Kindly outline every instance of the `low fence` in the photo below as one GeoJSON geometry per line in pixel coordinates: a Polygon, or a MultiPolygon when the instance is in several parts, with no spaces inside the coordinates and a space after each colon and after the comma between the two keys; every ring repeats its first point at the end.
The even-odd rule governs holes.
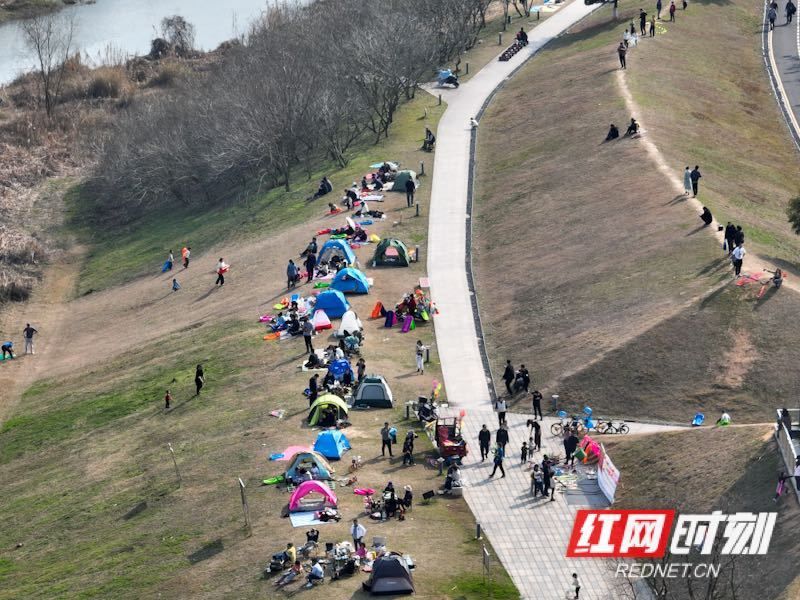
{"type": "Polygon", "coordinates": [[[798,501],[800,504],[800,490],[798,487],[797,479],[793,477],[798,453],[792,440],[791,431],[791,423],[800,422],[800,410],[796,409],[789,409],[789,413],[791,418],[790,428],[787,428],[786,424],[781,418],[781,411],[777,410],[778,424],[776,428],[775,435],[787,472],[791,477],[793,484],[791,486],[794,490],[798,501]]]}

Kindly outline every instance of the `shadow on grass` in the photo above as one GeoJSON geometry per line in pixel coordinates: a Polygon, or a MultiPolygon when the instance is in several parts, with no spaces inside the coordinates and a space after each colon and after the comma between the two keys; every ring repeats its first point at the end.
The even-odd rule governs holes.
{"type": "Polygon", "coordinates": [[[210,542],[186,557],[189,561],[193,565],[213,557],[220,553],[224,550],[224,544],[221,539],[217,539],[211,542],[210,542]]]}

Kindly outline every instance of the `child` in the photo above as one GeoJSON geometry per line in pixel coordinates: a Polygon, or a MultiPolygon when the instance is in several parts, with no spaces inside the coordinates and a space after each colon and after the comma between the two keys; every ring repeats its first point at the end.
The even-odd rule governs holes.
{"type": "Polygon", "coordinates": [[[527,443],[528,442],[523,442],[521,449],[521,463],[523,464],[527,462],[528,453],[529,447],[527,443]]]}
{"type": "Polygon", "coordinates": [[[544,496],[546,496],[543,483],[543,473],[539,470],[539,465],[535,464],[531,473],[531,492],[535,498],[540,493],[544,496]]]}
{"type": "Polygon", "coordinates": [[[165,409],[168,410],[170,409],[170,403],[172,399],[172,398],[171,394],[169,390],[167,390],[165,396],[165,409]]]}
{"type": "Polygon", "coordinates": [[[177,291],[182,288],[181,287],[179,283],[178,284],[177,279],[173,278],[172,283],[172,288],[173,292],[177,291]]]}
{"type": "Polygon", "coordinates": [[[533,437],[529,437],[528,444],[528,448],[532,459],[532,455],[535,449],[534,439],[533,437]]]}
{"type": "Polygon", "coordinates": [[[777,502],[779,498],[785,490],[786,486],[785,482],[788,478],[788,476],[783,470],[779,476],[775,495],[772,502],[777,502]]]}

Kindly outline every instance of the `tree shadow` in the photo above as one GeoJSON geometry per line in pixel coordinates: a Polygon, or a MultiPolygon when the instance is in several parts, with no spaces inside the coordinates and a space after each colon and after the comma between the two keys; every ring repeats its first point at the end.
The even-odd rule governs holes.
{"type": "Polygon", "coordinates": [[[211,558],[222,552],[224,549],[224,542],[220,538],[208,543],[193,553],[188,555],[187,558],[191,564],[195,564],[211,558]]]}
{"type": "Polygon", "coordinates": [[[683,194],[676,195],[673,199],[666,203],[664,204],[667,205],[674,205],[684,201],[688,199],[688,194],[682,193],[683,194]]]}

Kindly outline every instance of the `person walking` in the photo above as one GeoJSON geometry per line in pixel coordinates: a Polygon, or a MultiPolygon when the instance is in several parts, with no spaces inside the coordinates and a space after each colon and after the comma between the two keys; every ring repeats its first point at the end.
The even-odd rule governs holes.
{"type": "Polygon", "coordinates": [[[581,588],[581,584],[579,579],[577,573],[573,573],[570,582],[570,589],[574,591],[574,600],[579,600],[579,593],[581,588]]]}
{"type": "Polygon", "coordinates": [[[640,24],[640,33],[643,38],[646,34],[647,13],[642,9],[640,8],[639,18],[640,24]]]}
{"type": "Polygon", "coordinates": [[[306,282],[309,283],[312,281],[314,274],[314,270],[316,266],[317,262],[317,258],[315,253],[309,252],[306,257],[304,264],[307,272],[307,277],[306,282]]]}
{"type": "Polygon", "coordinates": [[[532,391],[532,404],[534,416],[534,419],[543,419],[541,407],[541,402],[543,398],[542,394],[537,390],[532,391]]]}
{"type": "Polygon", "coordinates": [[[773,7],[771,5],[767,13],[767,17],[769,22],[769,29],[770,31],[774,30],[774,26],[777,15],[777,10],[773,7]]]}
{"type": "Polygon", "coordinates": [[[794,469],[793,474],[795,480],[795,484],[797,489],[800,489],[800,457],[797,457],[794,469]]]}
{"type": "Polygon", "coordinates": [[[736,229],[734,225],[729,221],[728,221],[724,231],[725,249],[728,255],[730,255],[735,247],[735,243],[736,229]]]}
{"type": "Polygon", "coordinates": [[[204,375],[204,371],[202,365],[198,363],[196,370],[194,381],[196,386],[196,392],[195,396],[199,396],[203,387],[205,382],[204,375]]]}
{"type": "Polygon", "coordinates": [[[312,337],[314,333],[314,326],[310,319],[307,316],[303,317],[302,332],[305,344],[305,351],[310,354],[314,354],[314,350],[312,342],[312,337]]]}
{"type": "Polygon", "coordinates": [[[216,267],[217,278],[215,284],[220,286],[220,287],[224,286],[225,280],[224,276],[228,269],[228,265],[224,261],[223,257],[220,257],[216,267]]]}
{"type": "Polygon", "coordinates": [[[514,380],[515,376],[515,371],[512,365],[510,360],[507,360],[506,364],[502,378],[504,380],[508,394],[509,396],[513,396],[512,384],[514,380]]]}
{"type": "Polygon", "coordinates": [[[485,423],[483,424],[478,436],[480,450],[481,456],[481,462],[484,462],[486,457],[488,457],[490,449],[491,434],[485,423]]]}
{"type": "Polygon", "coordinates": [[[650,37],[654,37],[656,32],[656,17],[652,15],[650,22],[649,31],[650,37]]]}
{"type": "Polygon", "coordinates": [[[626,57],[627,49],[624,42],[620,42],[617,51],[619,59],[621,69],[626,69],[626,57]]]}
{"type": "Polygon", "coordinates": [[[670,0],[670,5],[668,10],[670,17],[669,21],[671,22],[675,22],[675,16],[676,8],[674,0],[670,0]]]}
{"type": "Polygon", "coordinates": [[[692,187],[693,196],[697,198],[699,187],[699,180],[702,176],[699,170],[699,166],[695,165],[694,169],[691,171],[690,176],[692,187]]]}
{"type": "Polygon", "coordinates": [[[746,252],[742,244],[738,244],[734,250],[731,256],[735,274],[737,278],[740,274],[743,262],[743,259],[746,253],[746,252]]]}
{"type": "Polygon", "coordinates": [[[406,181],[405,186],[406,197],[407,203],[407,207],[412,207],[414,204],[414,200],[416,185],[413,178],[409,177],[406,181]]]}
{"type": "Polygon", "coordinates": [[[496,433],[496,445],[504,450],[509,440],[509,435],[505,425],[501,425],[498,429],[496,433]]]}
{"type": "Polygon", "coordinates": [[[527,442],[523,442],[522,446],[520,450],[520,455],[521,463],[524,464],[527,462],[528,455],[529,451],[529,447],[527,442]]]}
{"type": "Polygon", "coordinates": [[[660,17],[662,9],[662,0],[657,0],[656,4],[657,18],[659,20],[661,20],[661,17],[660,17]]]}
{"type": "Polygon", "coordinates": [[[785,6],[786,22],[788,24],[792,22],[793,16],[797,10],[796,5],[791,1],[793,0],[788,0],[785,6]]]}
{"type": "Polygon", "coordinates": [[[421,340],[417,340],[415,348],[416,370],[418,374],[424,375],[424,356],[426,348],[423,344],[421,340]]]}
{"type": "Polygon", "coordinates": [[[688,196],[691,192],[692,189],[691,170],[689,166],[686,166],[683,176],[684,193],[688,196]]]}
{"type": "Polygon", "coordinates": [[[494,452],[494,457],[493,461],[494,465],[493,469],[488,478],[490,478],[494,476],[498,468],[500,469],[503,478],[505,477],[505,473],[503,465],[504,453],[504,447],[498,446],[494,452]]]}
{"type": "Polygon", "coordinates": [[[532,422],[533,428],[533,446],[531,451],[536,450],[541,450],[541,427],[537,420],[532,422]]]}
{"type": "Polygon", "coordinates": [[[389,424],[388,422],[384,422],[384,427],[380,430],[382,443],[381,452],[384,457],[386,449],[388,449],[390,458],[393,457],[392,450],[392,441],[389,424]]]}
{"type": "Polygon", "coordinates": [[[174,264],[174,255],[172,250],[170,249],[168,253],[168,256],[166,262],[166,270],[170,272],[173,268],[174,264]]]}
{"type": "Polygon", "coordinates": [[[318,397],[319,391],[319,374],[315,373],[309,380],[309,407],[311,407],[318,397]]]}
{"type": "Polygon", "coordinates": [[[743,245],[745,240],[745,235],[741,226],[736,226],[736,230],[734,236],[734,249],[736,245],[743,245]]]}
{"type": "Polygon", "coordinates": [[[184,269],[188,268],[190,262],[191,248],[192,247],[184,247],[181,252],[182,256],[183,265],[184,269]]]}
{"type": "Polygon", "coordinates": [[[165,397],[164,396],[165,404],[165,410],[169,410],[171,405],[172,397],[170,391],[171,390],[166,390],[165,397]]]}
{"type": "Polygon", "coordinates": [[[23,329],[24,345],[24,354],[28,354],[35,355],[33,339],[34,341],[34,335],[39,331],[32,327],[30,323],[27,323],[25,328],[23,329]]]}
{"type": "Polygon", "coordinates": [[[495,404],[495,408],[497,412],[498,418],[498,425],[501,426],[504,424],[506,415],[507,406],[505,400],[499,399],[495,404]]]}
{"type": "Polygon", "coordinates": [[[403,454],[403,465],[415,465],[413,454],[414,450],[414,440],[416,436],[415,432],[413,430],[409,430],[406,435],[404,439],[402,450],[403,454]]]}
{"type": "Polygon", "coordinates": [[[299,278],[299,270],[297,266],[292,259],[289,259],[286,271],[287,277],[287,289],[293,289],[296,285],[299,278]]]}
{"type": "Polygon", "coordinates": [[[357,518],[352,520],[352,524],[350,529],[350,533],[353,540],[353,545],[355,549],[358,549],[362,543],[367,531],[363,525],[359,523],[357,518]]]}

